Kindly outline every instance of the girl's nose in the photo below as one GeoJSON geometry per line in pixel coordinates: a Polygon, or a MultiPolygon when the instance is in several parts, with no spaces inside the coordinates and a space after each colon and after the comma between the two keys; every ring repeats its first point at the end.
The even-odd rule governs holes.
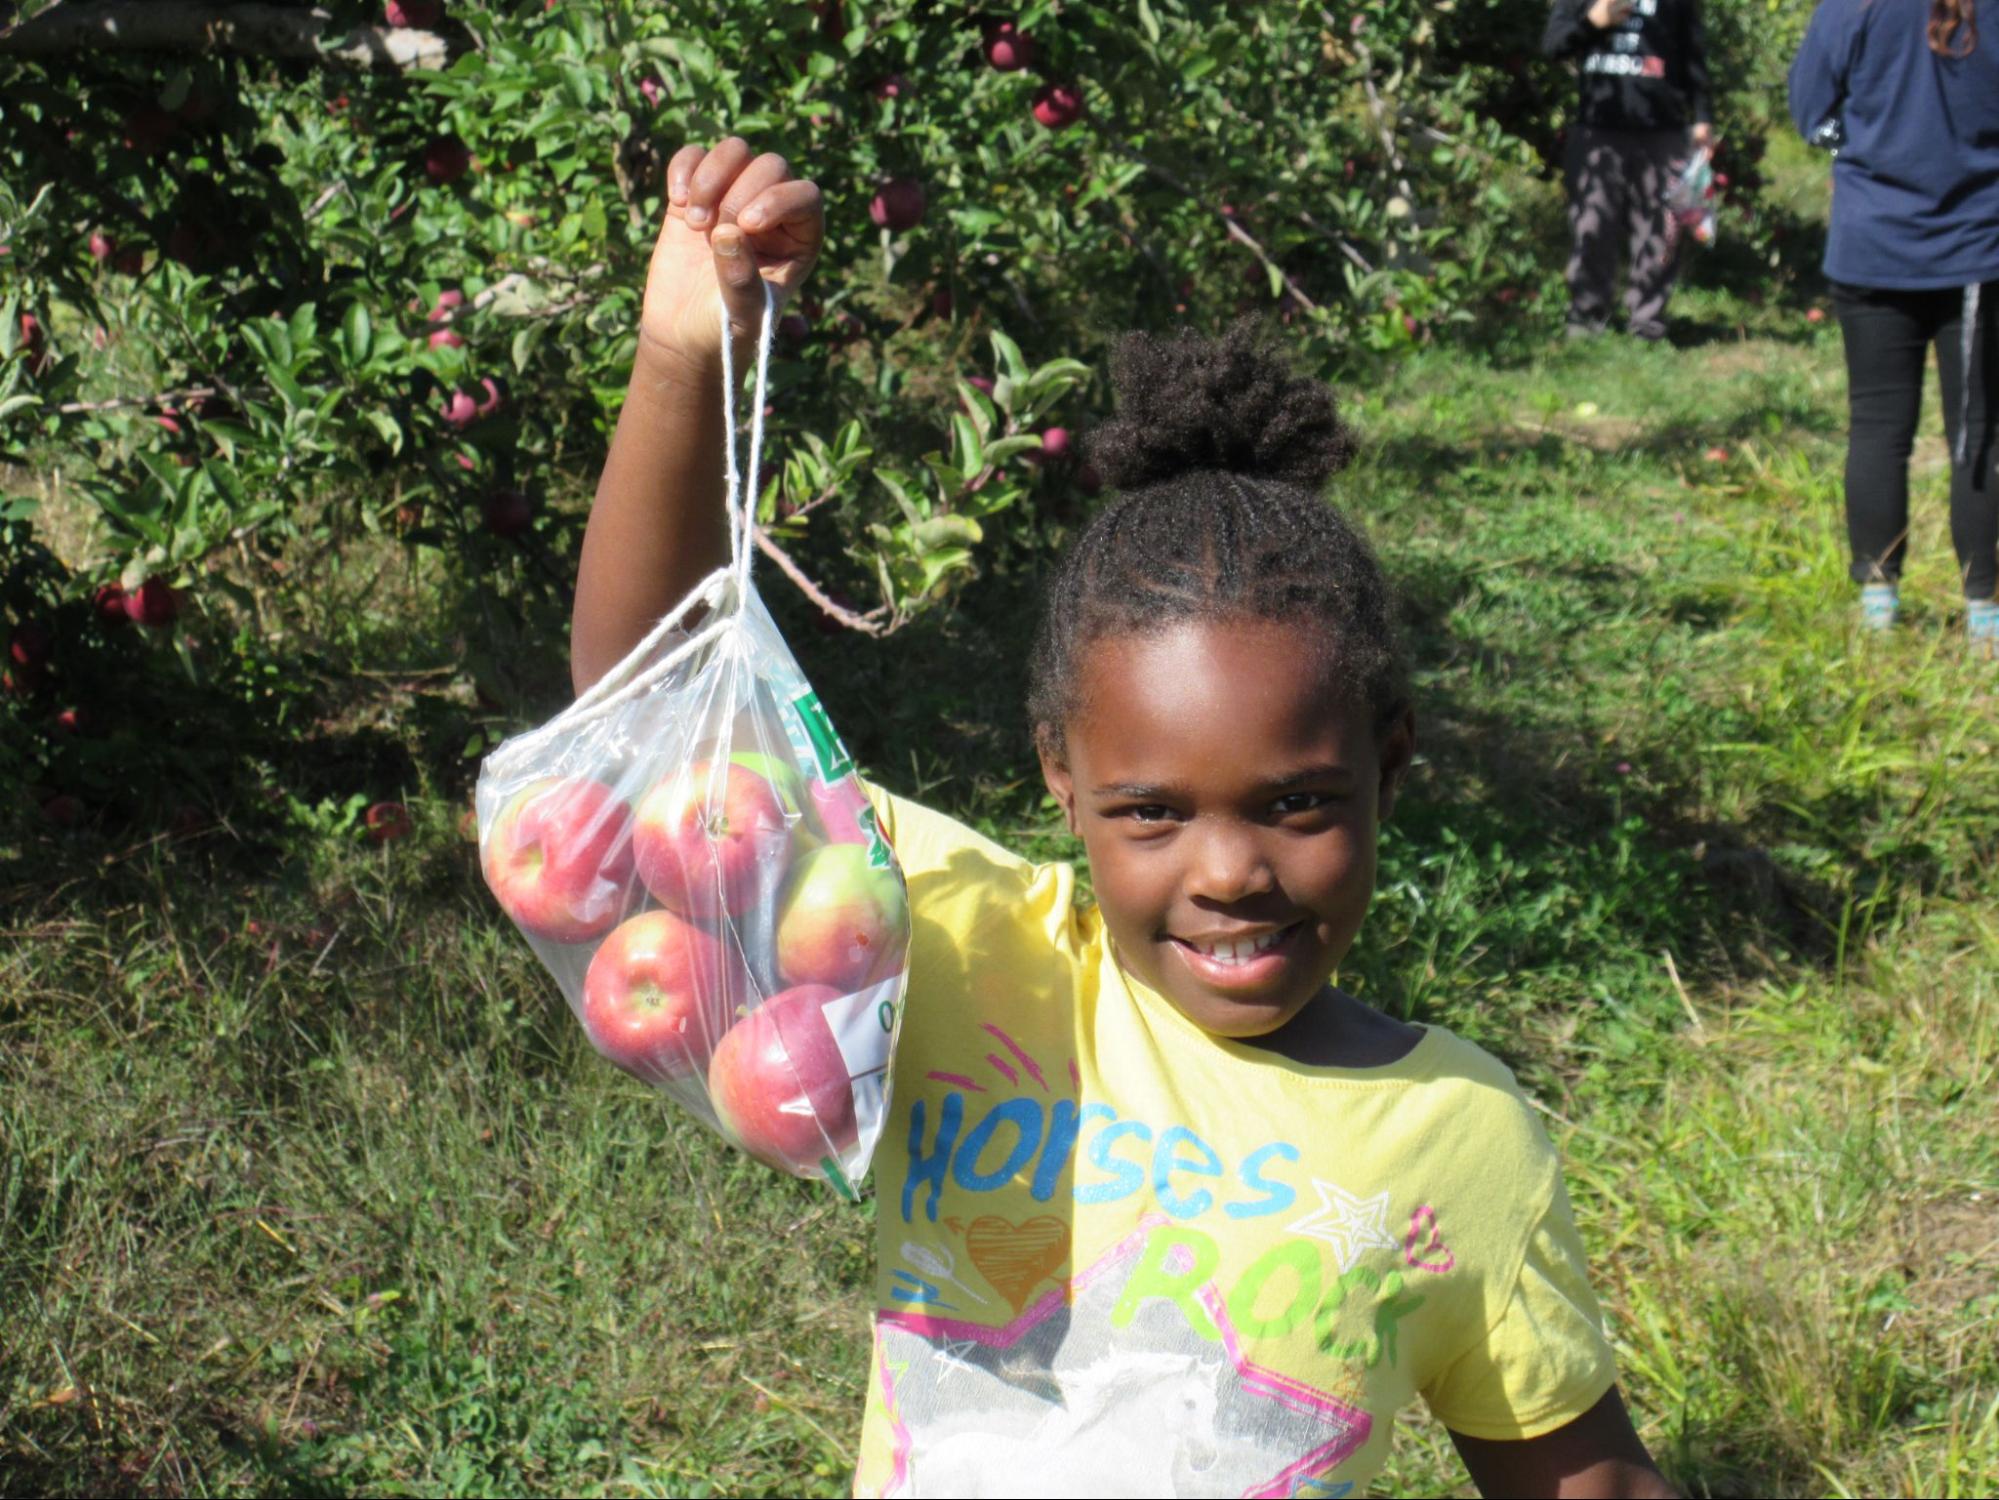
{"type": "Polygon", "coordinates": [[[1231,903],[1271,892],[1276,886],[1274,870],[1254,832],[1239,825],[1217,823],[1189,842],[1191,859],[1184,878],[1188,895],[1216,903],[1231,903]]]}

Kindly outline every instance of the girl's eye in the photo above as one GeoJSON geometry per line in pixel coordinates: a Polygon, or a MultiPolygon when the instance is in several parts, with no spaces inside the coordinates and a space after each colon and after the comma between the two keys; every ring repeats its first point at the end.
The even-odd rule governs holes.
{"type": "Polygon", "coordinates": [[[1156,804],[1142,804],[1125,809],[1123,815],[1133,821],[1146,824],[1166,822],[1174,816],[1172,810],[1164,805],[1156,804]]]}
{"type": "Polygon", "coordinates": [[[1316,792],[1297,792],[1280,797],[1274,805],[1274,810],[1280,817],[1319,810],[1332,800],[1324,794],[1316,792]]]}

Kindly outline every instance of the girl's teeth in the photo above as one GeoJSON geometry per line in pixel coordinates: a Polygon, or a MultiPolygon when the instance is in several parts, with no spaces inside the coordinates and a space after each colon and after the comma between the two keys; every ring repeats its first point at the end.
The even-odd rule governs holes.
{"type": "Polygon", "coordinates": [[[1197,945],[1196,950],[1209,958],[1229,962],[1235,962],[1245,960],[1275,945],[1283,936],[1283,931],[1276,931],[1243,941],[1210,945],[1197,945]]]}

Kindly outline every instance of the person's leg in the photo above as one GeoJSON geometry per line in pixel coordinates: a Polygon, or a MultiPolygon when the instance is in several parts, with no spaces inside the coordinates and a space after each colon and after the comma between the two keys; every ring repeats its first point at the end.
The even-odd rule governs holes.
{"type": "Polygon", "coordinates": [[[1615,204],[1620,163],[1612,136],[1577,124],[1571,127],[1566,158],[1571,252],[1565,274],[1570,296],[1568,327],[1573,336],[1598,332],[1605,326],[1611,308],[1617,257],[1615,204]]]}
{"type": "Polygon", "coordinates": [[[1851,576],[1857,583],[1894,585],[1899,578],[1906,548],[1908,505],[1908,463],[1918,422],[1929,329],[1912,300],[1922,295],[1851,287],[1834,283],[1833,300],[1842,331],[1849,383],[1849,443],[1846,470],[1846,514],[1851,553],[1851,576]]]}
{"type": "Polygon", "coordinates": [[[1685,131],[1632,134],[1625,160],[1626,198],[1624,212],[1629,248],[1629,272],[1625,301],[1628,331],[1638,338],[1654,341],[1663,340],[1667,333],[1666,314],[1678,261],[1678,238],[1666,200],[1675,167],[1683,164],[1691,148],[1685,131]]]}
{"type": "MultiPolygon", "coordinates": [[[[1967,601],[1992,601],[1999,582],[1999,495],[1994,468],[1995,405],[1999,405],[1999,311],[1992,304],[1999,296],[1999,283],[1980,288],[1978,323],[1973,332],[1973,365],[1966,371],[1962,292],[1951,292],[1934,330],[1947,439],[1952,456],[1951,533],[1967,601]]],[[[1999,617],[1988,609],[1972,622],[1999,633],[1999,617]]]]}

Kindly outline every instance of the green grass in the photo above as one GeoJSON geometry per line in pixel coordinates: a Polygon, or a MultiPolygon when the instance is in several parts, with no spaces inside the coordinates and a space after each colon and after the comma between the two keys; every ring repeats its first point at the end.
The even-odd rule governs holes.
{"type": "MultiPolygon", "coordinates": [[[[1688,1492],[1991,1493],[1999,1478],[1999,667],[1963,655],[1936,439],[1919,448],[1907,630],[1880,641],[1855,630],[1839,514],[1843,382],[1836,334],[1694,291],[1682,307],[1720,338],[1676,351],[1568,345],[1515,369],[1429,355],[1362,393],[1366,456],[1342,483],[1403,586],[1418,654],[1424,760],[1388,838],[1380,897],[1348,979],[1384,1008],[1446,1022],[1509,1058],[1532,1086],[1561,1147],[1643,1435],[1688,1492]]],[[[281,840],[229,823],[196,839],[16,831],[0,843],[0,1493],[825,1493],[843,1490],[859,1416],[872,1250],[870,1216],[746,1165],[590,1056],[551,988],[485,896],[456,822],[450,761],[407,678],[342,679],[338,713],[395,753],[274,770],[302,802],[281,840]],[[380,850],[357,845],[331,793],[395,791],[364,779],[386,764],[430,789],[415,840],[380,850]]],[[[876,647],[796,633],[803,656],[880,775],[1037,851],[1059,852],[1014,715],[1013,676],[1029,578],[998,573],[952,613],[876,647]]],[[[1428,1494],[1464,1486],[1443,1434],[1418,1416],[1402,1436],[1382,1488],[1428,1494]]],[[[394,614],[345,649],[399,671],[417,664],[420,625],[394,614]]]]}

